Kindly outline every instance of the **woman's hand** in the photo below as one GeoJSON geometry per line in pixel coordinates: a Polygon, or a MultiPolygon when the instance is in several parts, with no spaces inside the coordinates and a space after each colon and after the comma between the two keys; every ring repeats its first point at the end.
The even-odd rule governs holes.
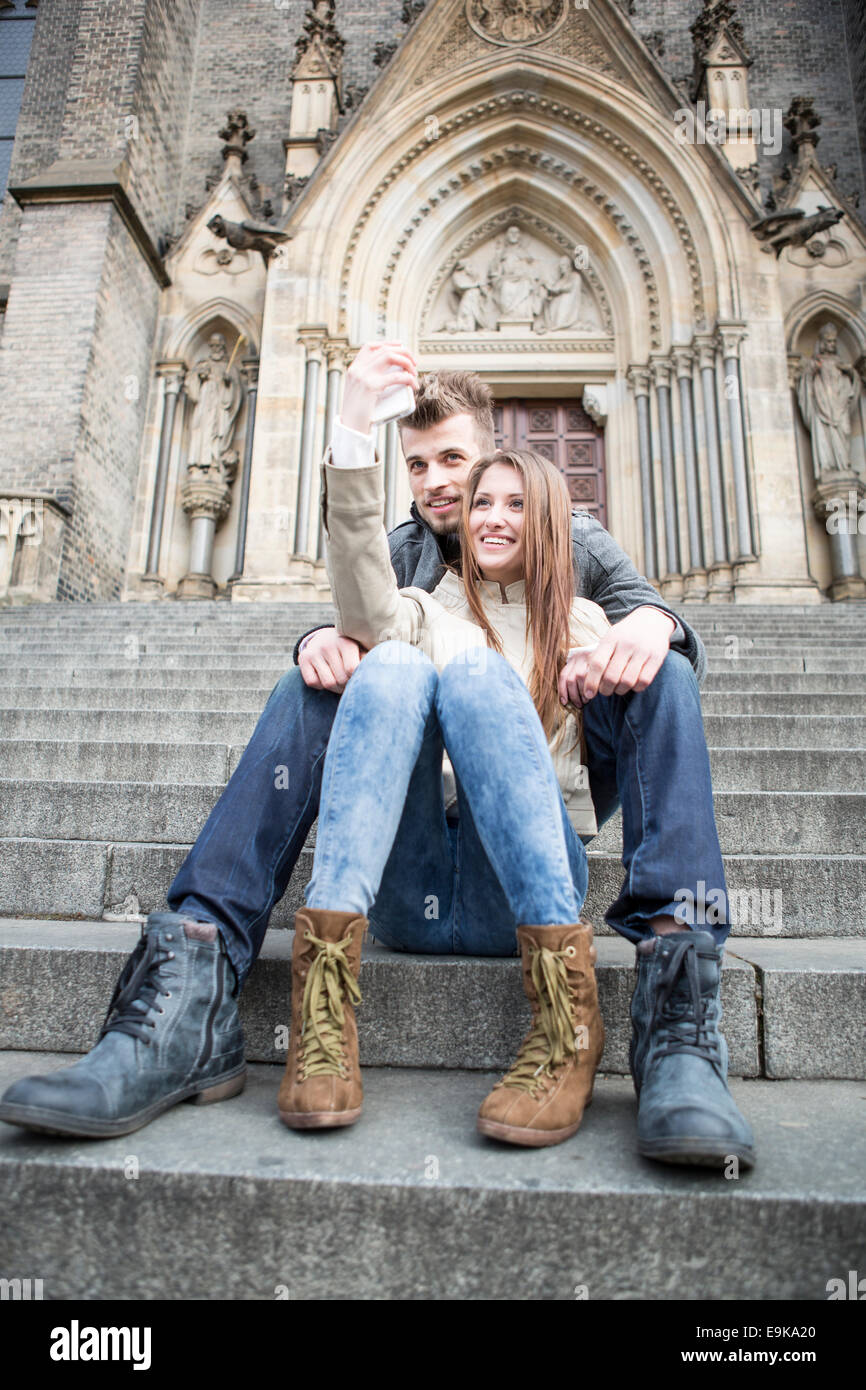
{"type": "Polygon", "coordinates": [[[649,605],[634,610],[611,628],[607,635],[594,646],[573,649],[559,676],[558,687],[561,702],[579,707],[587,703],[599,692],[605,695],[642,691],[648,687],[658,672],[669,650],[671,635],[676,625],[672,616],[649,605]]]}
{"type": "Polygon", "coordinates": [[[377,341],[363,344],[346,373],[340,416],[343,425],[369,435],[374,406],[381,393],[390,386],[408,385],[417,392],[419,385],[417,365],[413,354],[397,340],[377,341]]]}

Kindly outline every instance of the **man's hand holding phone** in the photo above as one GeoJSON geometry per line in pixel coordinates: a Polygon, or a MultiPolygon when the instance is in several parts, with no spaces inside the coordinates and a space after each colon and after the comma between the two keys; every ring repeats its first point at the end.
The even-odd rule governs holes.
{"type": "Polygon", "coordinates": [[[417,363],[413,354],[398,340],[366,342],[360,349],[346,373],[340,416],[342,424],[363,434],[370,434],[377,401],[383,391],[396,386],[407,386],[417,393],[419,386],[417,363]]]}

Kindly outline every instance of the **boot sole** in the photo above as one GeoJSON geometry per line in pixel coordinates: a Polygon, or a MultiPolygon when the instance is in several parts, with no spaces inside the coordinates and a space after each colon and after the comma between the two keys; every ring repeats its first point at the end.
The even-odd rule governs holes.
{"type": "Polygon", "coordinates": [[[732,1158],[736,1158],[744,1168],[749,1169],[755,1167],[756,1157],[755,1150],[746,1146],[731,1145],[724,1147],[699,1137],[679,1139],[675,1144],[671,1140],[638,1142],[638,1151],[641,1156],[657,1161],[678,1165],[691,1165],[723,1169],[732,1158]]]}
{"type": "Polygon", "coordinates": [[[361,1113],[361,1106],[355,1109],[337,1112],[287,1112],[279,1109],[279,1117],[284,1124],[293,1129],[317,1129],[349,1126],[357,1121],[361,1113]]]}
{"type": "Polygon", "coordinates": [[[488,1137],[510,1143],[528,1147],[542,1147],[558,1144],[573,1136],[579,1128],[586,1111],[592,1103],[592,1094],[585,1103],[581,1116],[575,1124],[558,1130],[536,1130],[510,1125],[479,1116],[477,1123],[478,1131],[488,1137]]]}
{"type": "Polygon", "coordinates": [[[175,1105],[187,1101],[196,1104],[214,1103],[237,1095],[244,1089],[246,1078],[246,1063],[241,1069],[215,1082],[211,1081],[197,1087],[187,1087],[155,1103],[143,1111],[116,1121],[89,1120],[85,1117],[63,1116],[53,1111],[13,1104],[0,1104],[0,1120],[40,1133],[83,1138],[107,1138],[118,1137],[138,1130],[175,1105]]]}

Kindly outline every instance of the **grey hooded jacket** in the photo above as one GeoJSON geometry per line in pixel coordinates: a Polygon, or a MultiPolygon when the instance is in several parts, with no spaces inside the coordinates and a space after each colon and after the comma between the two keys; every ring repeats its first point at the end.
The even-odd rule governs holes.
{"type": "MultiPolygon", "coordinates": [[[[572,514],[572,539],[575,570],[578,578],[575,593],[599,603],[612,625],[638,607],[649,605],[670,613],[681,623],[685,639],[671,644],[671,648],[686,656],[695,670],[699,685],[703,683],[707,668],[706,653],[700,637],[660,596],[647,579],[640,575],[629,558],[605,528],[589,512],[574,510],[572,514]]],[[[400,588],[415,586],[431,593],[444,575],[445,567],[459,556],[459,544],[456,535],[438,537],[420,516],[413,502],[410,512],[413,519],[395,527],[388,537],[392,565],[400,588]]],[[[294,650],[293,657],[296,664],[301,637],[294,650]]]]}

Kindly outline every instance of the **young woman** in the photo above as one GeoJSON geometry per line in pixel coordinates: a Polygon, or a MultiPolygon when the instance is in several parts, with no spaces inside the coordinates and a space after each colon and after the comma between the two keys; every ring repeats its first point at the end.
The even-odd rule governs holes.
{"type": "Polygon", "coordinates": [[[416,588],[398,589],[384,536],[382,468],[325,468],[329,571],[340,630],[369,648],[341,697],[324,765],[314,869],[304,909],[296,913],[291,1039],[277,1107],[284,1122],[295,1129],[352,1124],[361,1113],[362,1091],[353,1005],[358,1003],[361,943],[365,930],[393,950],[522,956],[524,985],[534,1017],[514,1064],[480,1107],[479,1129],[491,1137],[535,1147],[559,1142],[576,1132],[591,1094],[604,1036],[597,1003],[591,926],[579,919],[589,876],[581,835],[597,830],[581,745],[580,712],[567,703],[560,676],[570,648],[594,644],[610,626],[599,605],[574,596],[569,498],[562,476],[548,460],[530,451],[497,452],[477,460],[463,494],[460,574],[449,570],[432,594],[416,588]]]}

